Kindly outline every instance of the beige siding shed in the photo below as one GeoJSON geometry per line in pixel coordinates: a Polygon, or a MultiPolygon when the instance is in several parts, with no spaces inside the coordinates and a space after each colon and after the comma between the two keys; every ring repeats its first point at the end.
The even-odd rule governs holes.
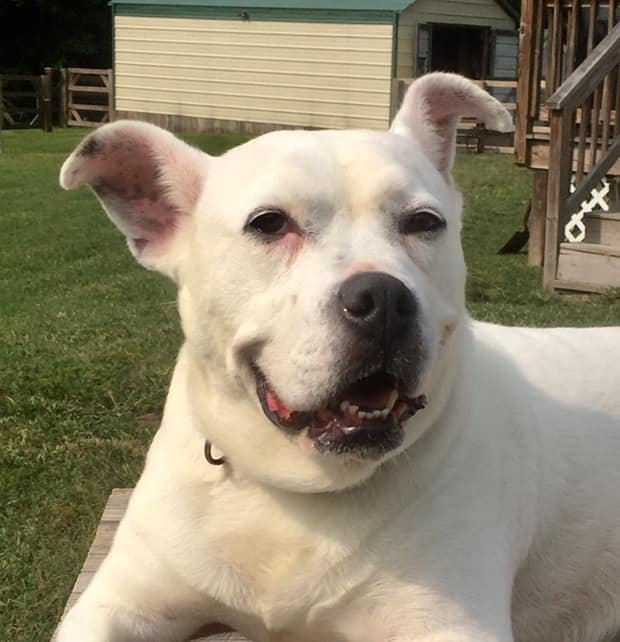
{"type": "Polygon", "coordinates": [[[115,22],[116,109],[123,111],[134,111],[307,127],[344,127],[385,128],[389,120],[392,56],[392,24],[323,24],[316,22],[243,21],[179,18],[117,16],[115,22]]]}

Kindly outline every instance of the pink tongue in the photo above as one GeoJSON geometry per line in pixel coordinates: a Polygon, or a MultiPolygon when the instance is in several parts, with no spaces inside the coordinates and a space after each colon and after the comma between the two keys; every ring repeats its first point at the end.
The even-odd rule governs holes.
{"type": "Polygon", "coordinates": [[[289,419],[294,411],[290,408],[281,400],[277,394],[272,388],[268,388],[266,397],[268,409],[273,412],[286,419],[289,419]]]}

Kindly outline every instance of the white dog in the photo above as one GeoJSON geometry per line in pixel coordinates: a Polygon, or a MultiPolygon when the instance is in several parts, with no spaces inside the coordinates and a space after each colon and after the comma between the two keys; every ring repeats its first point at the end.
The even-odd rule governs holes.
{"type": "Polygon", "coordinates": [[[213,159],[152,125],[120,121],[93,132],[62,166],[61,183],[67,189],[90,184],[141,264],[169,275],[177,284],[184,337],[161,424],[111,551],[87,590],[59,628],[59,642],[177,642],[190,638],[206,623],[223,622],[258,642],[536,642],[605,640],[620,627],[620,329],[515,330],[471,321],[464,304],[465,268],[460,244],[461,198],[451,178],[457,120],[472,115],[499,131],[511,128],[508,114],[491,96],[457,75],[433,74],[414,81],[389,133],[360,131],[278,132],[260,137],[213,159]]]}

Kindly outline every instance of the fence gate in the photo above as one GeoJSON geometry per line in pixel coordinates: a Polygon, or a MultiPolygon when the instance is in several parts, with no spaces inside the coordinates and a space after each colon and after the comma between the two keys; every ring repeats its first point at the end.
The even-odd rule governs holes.
{"type": "Polygon", "coordinates": [[[114,105],[112,74],[112,69],[97,69],[69,68],[65,71],[68,75],[67,98],[67,106],[68,114],[67,125],[72,126],[96,127],[103,123],[110,122],[113,117],[113,103],[114,105]]]}
{"type": "Polygon", "coordinates": [[[40,107],[42,102],[41,77],[34,75],[15,75],[1,74],[0,79],[0,117],[4,120],[2,124],[12,127],[40,127],[40,107]]]}

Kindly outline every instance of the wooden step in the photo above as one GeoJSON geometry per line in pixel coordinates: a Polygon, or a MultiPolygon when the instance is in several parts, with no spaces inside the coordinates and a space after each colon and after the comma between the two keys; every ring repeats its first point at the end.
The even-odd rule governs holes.
{"type": "Polygon", "coordinates": [[[585,243],[597,244],[615,247],[620,247],[620,213],[606,212],[602,211],[595,211],[585,214],[583,218],[586,228],[586,236],[584,240],[585,243]]]}
{"type": "Polygon", "coordinates": [[[620,245],[605,245],[594,243],[561,243],[560,248],[557,276],[554,286],[558,289],[566,289],[584,291],[599,291],[610,288],[620,288],[620,245]]]}
{"type": "MultiPolygon", "coordinates": [[[[113,489],[105,508],[89,552],[65,608],[65,613],[71,608],[86,588],[108,552],[119,523],[125,512],[131,493],[131,489],[113,489]]],[[[201,633],[204,637],[195,638],[195,642],[249,642],[244,636],[216,625],[201,633]]],[[[56,641],[54,636],[52,642],[56,641]]]]}

